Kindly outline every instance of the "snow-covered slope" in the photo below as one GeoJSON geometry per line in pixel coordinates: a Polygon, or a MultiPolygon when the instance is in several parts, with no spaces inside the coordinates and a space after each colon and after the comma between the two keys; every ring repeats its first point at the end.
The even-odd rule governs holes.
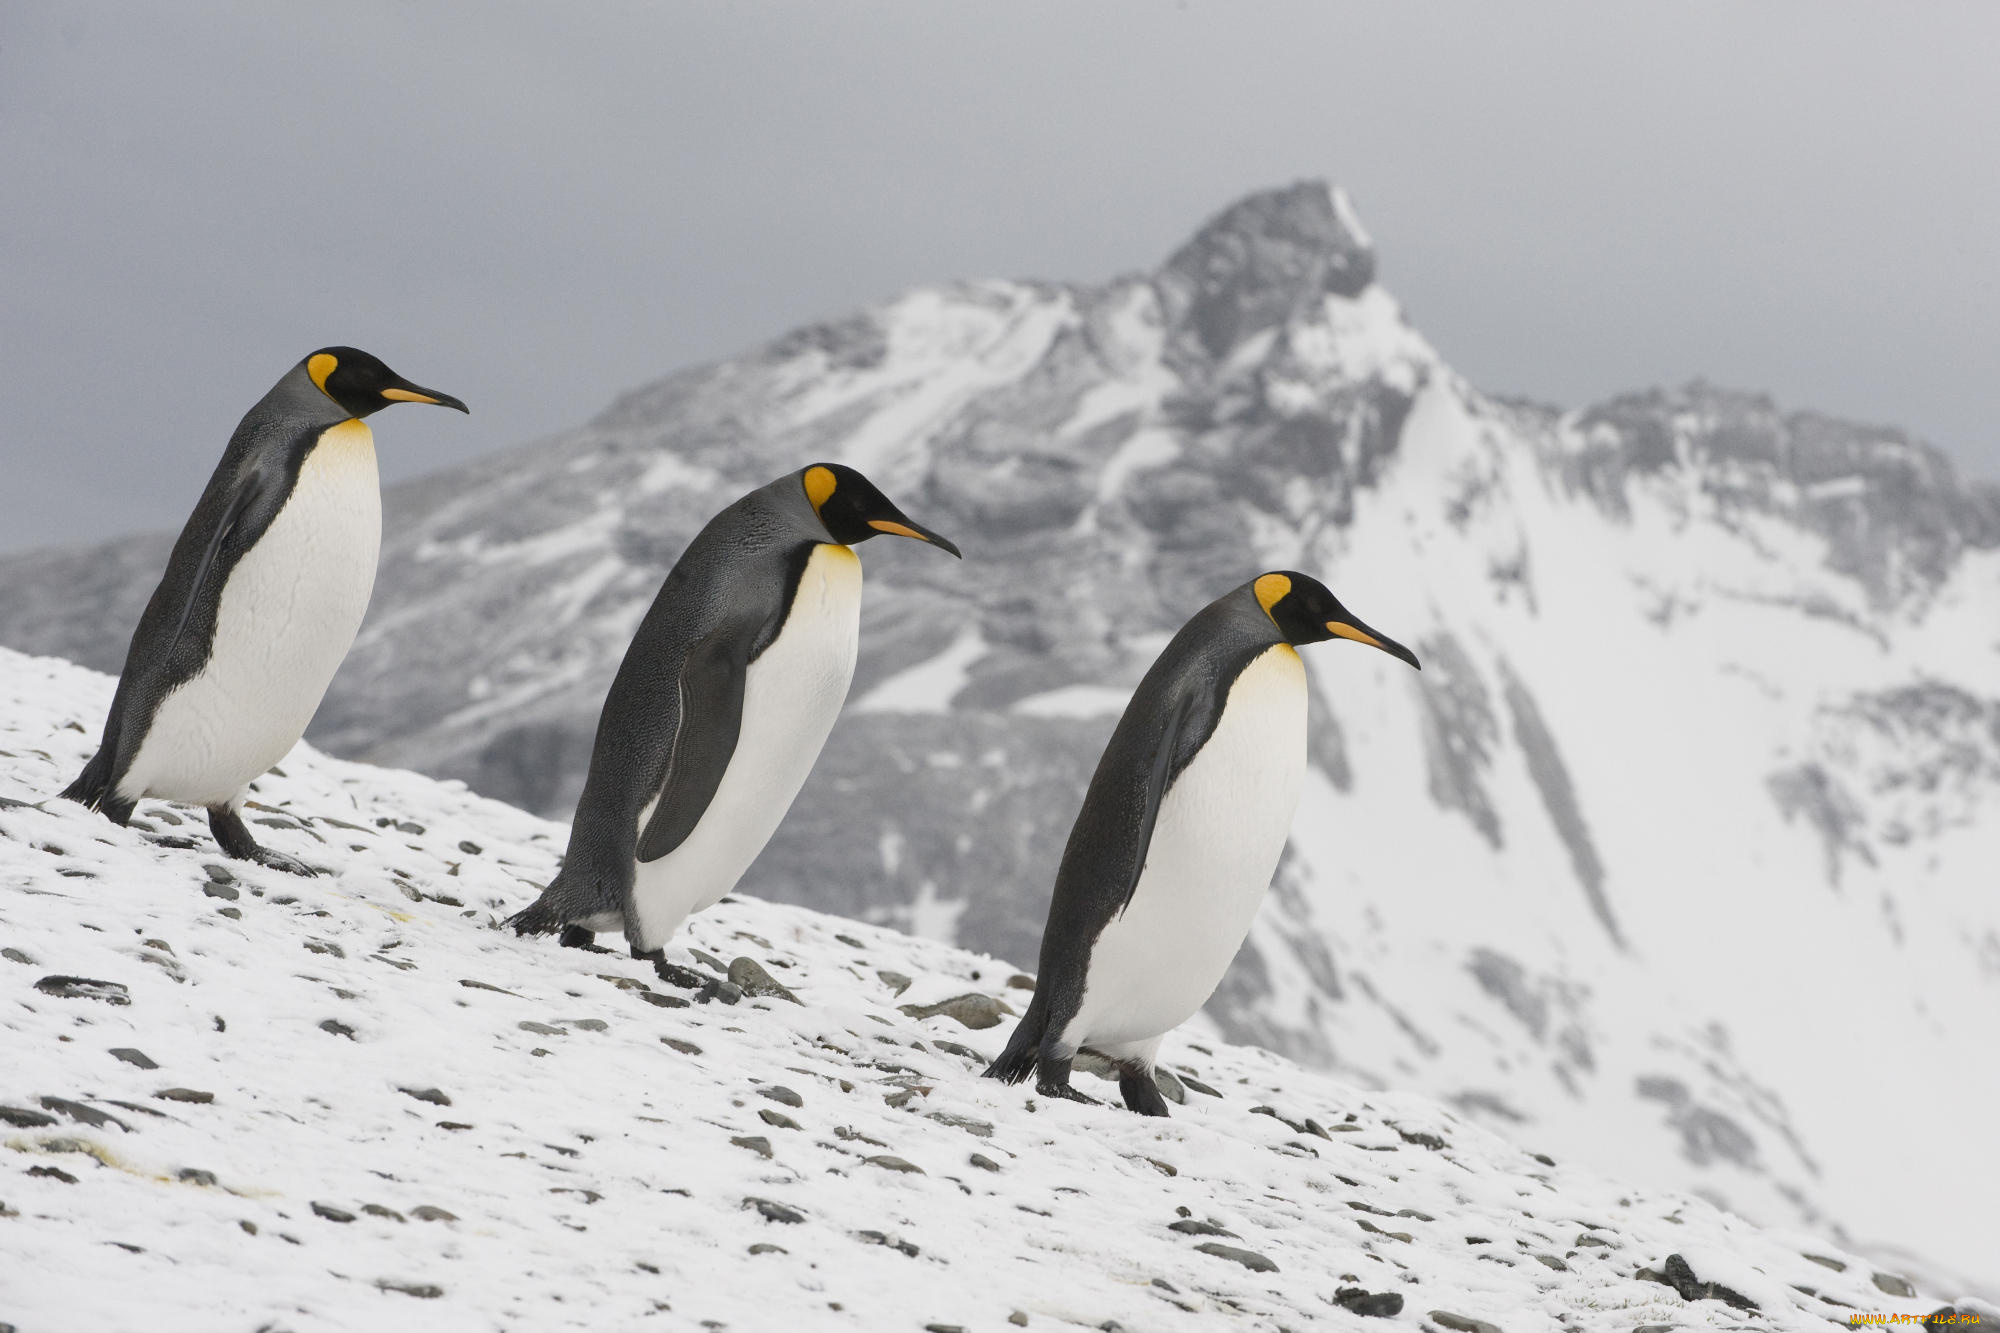
{"type": "Polygon", "coordinates": [[[988,957],[797,908],[735,898],[695,921],[675,954],[694,971],[749,979],[744,958],[797,997],[680,991],[629,958],[518,941],[494,925],[551,870],[562,829],[449,784],[297,751],[256,789],[260,838],[338,873],[310,881],[221,860],[201,826],[151,802],[127,831],[48,795],[83,759],[112,682],[65,663],[0,654],[0,1254],[0,1325],[40,1330],[733,1328],[1436,1328],[1825,1327],[1857,1313],[1930,1313],[1941,1303],[1821,1238],[1761,1230],[1696,1200],[1628,1185],[1522,1150],[1418,1095],[1366,1093],[1262,1051],[1176,1039],[1167,1055],[1186,1096],[1169,1123],[1043,1099],[975,1078],[1008,1029],[923,1013],[942,1002],[977,1023],[1022,1000],[1031,981],[988,957]],[[1714,1282],[1759,1312],[1698,1292],[1714,1282]],[[1692,1301],[1642,1271],[1680,1278],[1692,1301]]]}
{"type": "MultiPolygon", "coordinates": [[[[855,698],[789,820],[751,874],[751,890],[1032,963],[1056,860],[1092,764],[1131,685],[1185,616],[1260,568],[1294,566],[1319,574],[1362,616],[1422,653],[1422,675],[1344,644],[1306,653],[1315,684],[1312,776],[1277,890],[1208,1016],[1212,1035],[1259,1043],[1364,1086],[1420,1089],[1524,1143],[1550,1142],[1635,1180],[1701,1192],[1759,1220],[1828,1229],[1863,1247],[1897,1244],[2000,1284],[2000,1135],[2000,893],[2000,499],[1897,431],[1843,423],[1700,385],[1569,412],[1489,398],[1456,375],[1375,279],[1375,250],[1336,191],[1310,184],[1255,195],[1222,212],[1157,268],[1096,285],[983,281],[936,287],[634,391],[584,428],[392,491],[377,602],[313,735],[335,752],[464,779],[479,791],[560,815],[580,784],[602,692],[661,576],[700,522],[739,491],[818,456],[853,461],[967,550],[963,565],[874,542],[855,698]]],[[[0,640],[114,669],[160,559],[140,541],[0,562],[0,640]]]]}

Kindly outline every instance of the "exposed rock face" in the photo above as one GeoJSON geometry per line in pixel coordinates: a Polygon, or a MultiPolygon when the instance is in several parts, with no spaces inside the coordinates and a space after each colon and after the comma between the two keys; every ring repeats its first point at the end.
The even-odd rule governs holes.
{"type": "MultiPolygon", "coordinates": [[[[1313,648],[1312,776],[1275,889],[1204,1023],[1360,1078],[1423,1086],[1514,1134],[1650,1150],[1693,1184],[1745,1211],[1818,1223],[1863,1188],[1831,1180],[1843,1136],[1868,1134],[1865,1099],[1822,1097],[1826,1074],[1853,1059],[1843,1031],[1882,1031],[1883,1014],[1952,1014],[1942,1027],[1896,1028],[1886,1059],[1943,1069],[2000,1007],[2000,928],[1989,893],[2000,844],[2000,490],[1959,480],[1941,455],[1895,430],[1846,423],[1705,385],[1625,396],[1576,413],[1487,397],[1454,374],[1375,280],[1375,251],[1337,191],[1309,183],[1255,195],[1221,212],[1156,270],[1095,285],[983,281],[929,288],[634,390],[580,429],[389,491],[376,601],[311,735],[332,752],[463,779],[481,792],[560,816],[580,791],[602,697],[640,616],[692,533],[737,493],[819,457],[849,461],[966,550],[962,565],[890,540],[868,544],[862,655],[850,704],[788,820],[745,881],[744,891],[899,925],[1033,965],[1055,867],[1090,771],[1130,688],[1189,613],[1264,568],[1303,567],[1425,659],[1421,675],[1348,643],[1313,648]]],[[[0,560],[0,642],[115,671],[168,543],[136,537],[101,548],[0,560]]],[[[1938,1102],[1940,1142],[1977,1098],[1938,1102]]],[[[1880,1229],[1915,1236],[1921,1216],[1880,1229]]]]}

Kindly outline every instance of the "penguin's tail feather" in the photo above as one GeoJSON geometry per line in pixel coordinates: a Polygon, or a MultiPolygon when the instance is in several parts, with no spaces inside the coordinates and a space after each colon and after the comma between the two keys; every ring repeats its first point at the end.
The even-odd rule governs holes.
{"type": "Polygon", "coordinates": [[[1025,1080],[1035,1069],[1046,1024],[1046,1015],[1040,1004],[1031,1002],[1029,1009],[1018,1024],[1001,1054],[984,1072],[983,1077],[998,1079],[1009,1084],[1017,1084],[1025,1080]]]}
{"type": "Polygon", "coordinates": [[[111,747],[105,746],[88,762],[80,775],[59,794],[61,798],[71,800],[102,813],[121,826],[128,823],[137,802],[121,798],[115,788],[112,771],[114,759],[111,747]]]}
{"type": "Polygon", "coordinates": [[[517,935],[539,935],[555,933],[561,929],[566,923],[550,901],[550,894],[545,890],[542,896],[527,908],[505,920],[502,925],[513,928],[517,935]]]}

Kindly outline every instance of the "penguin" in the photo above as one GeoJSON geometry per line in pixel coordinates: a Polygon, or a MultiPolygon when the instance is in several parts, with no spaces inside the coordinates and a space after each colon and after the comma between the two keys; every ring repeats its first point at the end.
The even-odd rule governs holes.
{"type": "Polygon", "coordinates": [[[142,797],[206,806],[213,835],[224,854],[297,874],[318,874],[314,867],[257,844],[239,814],[249,784],[282,758],[300,738],[359,629],[375,576],[381,526],[379,486],[369,415],[399,401],[468,410],[460,399],[408,382],[367,352],[337,345],[316,350],[291,368],[243,417],[177,542],[131,641],[98,751],[63,795],[125,825],[142,797]]]}
{"type": "Polygon", "coordinates": [[[634,957],[650,961],[671,980],[662,948],[686,918],[727,895],[777,828],[817,758],[849,689],[858,647],[862,573],[854,545],[884,533],[926,541],[957,557],[957,546],[907,517],[860,472],[838,463],[817,463],[773,481],[724,508],[697,535],[668,575],[636,633],[606,696],[563,864],[537,901],[505,922],[522,935],[561,932],[561,944],[594,948],[594,934],[621,929],[634,957]]]}
{"type": "Polygon", "coordinates": [[[1116,726],[1093,776],[1061,859],[1041,947],[1037,990],[1025,1014],[985,1076],[1017,1084],[1033,1070],[1039,1094],[1090,1102],[1069,1084],[1073,1057],[1086,1048],[1113,1063],[1126,1107],[1144,1116],[1168,1114],[1152,1075],[1160,1039],[1207,1002],[1247,934],[1283,851],[1305,775],[1308,686],[1297,646],[1340,637],[1378,648],[1421,670],[1415,654],[1357,620],[1320,582],[1296,571],[1267,572],[1217,599],[1186,622],[1145,675],[1116,726]]]}

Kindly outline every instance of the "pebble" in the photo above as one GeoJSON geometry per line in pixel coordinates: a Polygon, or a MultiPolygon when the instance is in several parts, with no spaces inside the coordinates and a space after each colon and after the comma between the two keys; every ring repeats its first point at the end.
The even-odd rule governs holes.
{"type": "Polygon", "coordinates": [[[1359,1287],[1344,1287],[1336,1289],[1334,1300],[1337,1304],[1355,1314],[1380,1317],[1394,1316],[1401,1312],[1404,1302],[1403,1296],[1397,1293],[1371,1293],[1359,1287]]]}
{"type": "Polygon", "coordinates": [[[747,956],[739,956],[730,963],[728,969],[729,982],[741,988],[744,994],[781,999],[797,1004],[802,1003],[793,992],[775,979],[759,962],[747,956]]]}
{"type": "Polygon", "coordinates": [[[765,1123],[775,1128],[794,1130],[803,1129],[795,1120],[781,1112],[767,1108],[759,1111],[759,1118],[765,1123]]]}
{"type": "Polygon", "coordinates": [[[38,1099],[42,1107],[94,1128],[115,1125],[130,1133],[130,1127],[121,1120],[86,1104],[55,1096],[44,1096],[38,1099]]]}
{"type": "Polygon", "coordinates": [[[766,1242],[759,1242],[748,1247],[748,1254],[757,1255],[770,1253],[783,1254],[790,1253],[783,1247],[766,1242]]]}
{"type": "Polygon", "coordinates": [[[457,843],[458,849],[465,854],[476,856],[482,854],[483,848],[478,844],[469,840],[462,840],[457,843]]]}
{"type": "Polygon", "coordinates": [[[211,1104],[214,1100],[214,1094],[210,1092],[177,1087],[160,1090],[154,1094],[154,1098],[193,1104],[211,1104]]]}
{"type": "Polygon", "coordinates": [[[407,1223],[404,1215],[395,1210],[379,1204],[369,1203],[361,1205],[361,1213],[393,1220],[399,1223],[407,1223]]]}
{"type": "Polygon", "coordinates": [[[78,1178],[61,1169],[50,1166],[35,1166],[29,1168],[25,1174],[32,1177],[42,1177],[56,1179],[68,1184],[78,1184],[78,1178]]]}
{"type": "Polygon", "coordinates": [[[116,1006],[128,1006],[131,1002],[127,987],[119,983],[66,975],[50,975],[35,982],[36,991],[58,998],[77,998],[98,1000],[116,1006]]]}
{"type": "Polygon", "coordinates": [[[31,966],[35,965],[35,960],[28,954],[16,948],[10,947],[0,948],[0,956],[17,963],[31,966]]]}
{"type": "Polygon", "coordinates": [[[688,1055],[701,1055],[703,1050],[695,1043],[674,1037],[662,1036],[660,1039],[662,1043],[679,1052],[688,1055]]]}
{"type": "Polygon", "coordinates": [[[417,1284],[388,1279],[379,1279],[376,1284],[379,1290],[394,1292],[421,1299],[434,1299],[442,1297],[445,1293],[441,1287],[434,1284],[417,1284]]]}
{"type": "Polygon", "coordinates": [[[875,975],[897,995],[908,989],[913,982],[911,976],[892,970],[878,970],[875,975]]]}
{"type": "Polygon", "coordinates": [[[1015,1011],[993,997],[979,993],[967,993],[930,1005],[900,1005],[900,1013],[919,1020],[939,1016],[949,1017],[969,1028],[977,1030],[993,1027],[1001,1023],[1003,1015],[1012,1015],[1015,1011]]]}
{"type": "Polygon", "coordinates": [[[1219,1226],[1208,1222],[1190,1219],[1183,1219],[1169,1224],[1169,1230],[1182,1234],[1227,1237],[1233,1239],[1240,1239],[1238,1235],[1219,1226]]]}
{"type": "Polygon", "coordinates": [[[449,1096],[437,1088],[412,1088],[399,1086],[397,1090],[415,1099],[432,1104],[449,1107],[453,1104],[449,1096]]]}
{"type": "Polygon", "coordinates": [[[5,1105],[0,1105],[0,1120],[19,1128],[36,1128],[50,1126],[57,1123],[55,1117],[38,1111],[5,1105]]]}
{"type": "Polygon", "coordinates": [[[330,1221],[343,1224],[352,1223],[355,1219],[355,1214],[339,1207],[315,1200],[311,1205],[311,1211],[318,1216],[330,1221]]]}
{"type": "Polygon", "coordinates": [[[1261,1272],[1278,1272],[1278,1266],[1270,1259],[1255,1252],[1215,1242],[1209,1242],[1195,1246],[1198,1251],[1241,1264],[1252,1271],[1261,1272]]]}
{"type": "Polygon", "coordinates": [[[317,1026],[323,1031],[352,1040],[355,1040],[355,1029],[337,1020],[329,1018],[321,1021],[317,1026]]]}
{"type": "Polygon", "coordinates": [[[1890,1295],[1900,1297],[1912,1297],[1915,1293],[1909,1283],[1899,1276],[1891,1274],[1875,1273],[1871,1275],[1873,1284],[1880,1290],[1890,1295]]]}
{"type": "Polygon", "coordinates": [[[865,1163],[895,1172],[904,1173],[925,1174],[922,1168],[899,1157],[885,1154],[864,1158],[865,1163]]]}
{"type": "Polygon", "coordinates": [[[871,1230],[855,1232],[856,1237],[868,1243],[886,1246],[913,1258],[918,1257],[920,1253],[919,1247],[909,1242],[897,1239],[892,1239],[884,1233],[871,1230]]]}
{"type": "Polygon", "coordinates": [[[219,1183],[218,1178],[214,1172],[197,1168],[182,1168],[177,1173],[177,1179],[183,1182],[205,1187],[216,1187],[219,1183]]]}
{"type": "Polygon", "coordinates": [[[1500,1327],[1489,1322],[1440,1310],[1433,1310],[1428,1313],[1428,1318],[1441,1327],[1457,1333],[1505,1333],[1500,1327]]]}
{"type": "Polygon", "coordinates": [[[517,1023],[517,1029],[540,1035],[567,1035],[565,1029],[550,1024],[529,1020],[524,1020],[517,1023]]]}
{"type": "Polygon", "coordinates": [[[742,1202],[742,1208],[754,1208],[768,1221],[789,1224],[797,1224],[805,1221],[805,1214],[796,1208],[774,1201],[747,1195],[742,1202]]]}
{"type": "Polygon", "coordinates": [[[458,1220],[456,1215],[442,1208],[429,1205],[419,1205],[411,1210],[411,1216],[424,1221],[445,1221],[454,1222],[458,1220]]]}
{"type": "Polygon", "coordinates": [[[928,1119],[957,1128],[980,1138],[990,1138],[995,1130],[991,1123],[972,1117],[941,1110],[924,1113],[928,1119]]]}
{"type": "Polygon", "coordinates": [[[803,1100],[798,1093],[786,1087],[778,1085],[772,1085],[757,1088],[759,1095],[795,1108],[802,1108],[803,1100]]]}
{"type": "Polygon", "coordinates": [[[1001,1170],[1000,1164],[983,1154],[975,1152],[969,1156],[969,1163],[977,1168],[993,1172],[997,1172],[1001,1170]]]}
{"type": "Polygon", "coordinates": [[[762,1157],[769,1159],[773,1157],[772,1146],[768,1138],[761,1136],[735,1136],[729,1141],[734,1145],[756,1153],[762,1157]]]}

